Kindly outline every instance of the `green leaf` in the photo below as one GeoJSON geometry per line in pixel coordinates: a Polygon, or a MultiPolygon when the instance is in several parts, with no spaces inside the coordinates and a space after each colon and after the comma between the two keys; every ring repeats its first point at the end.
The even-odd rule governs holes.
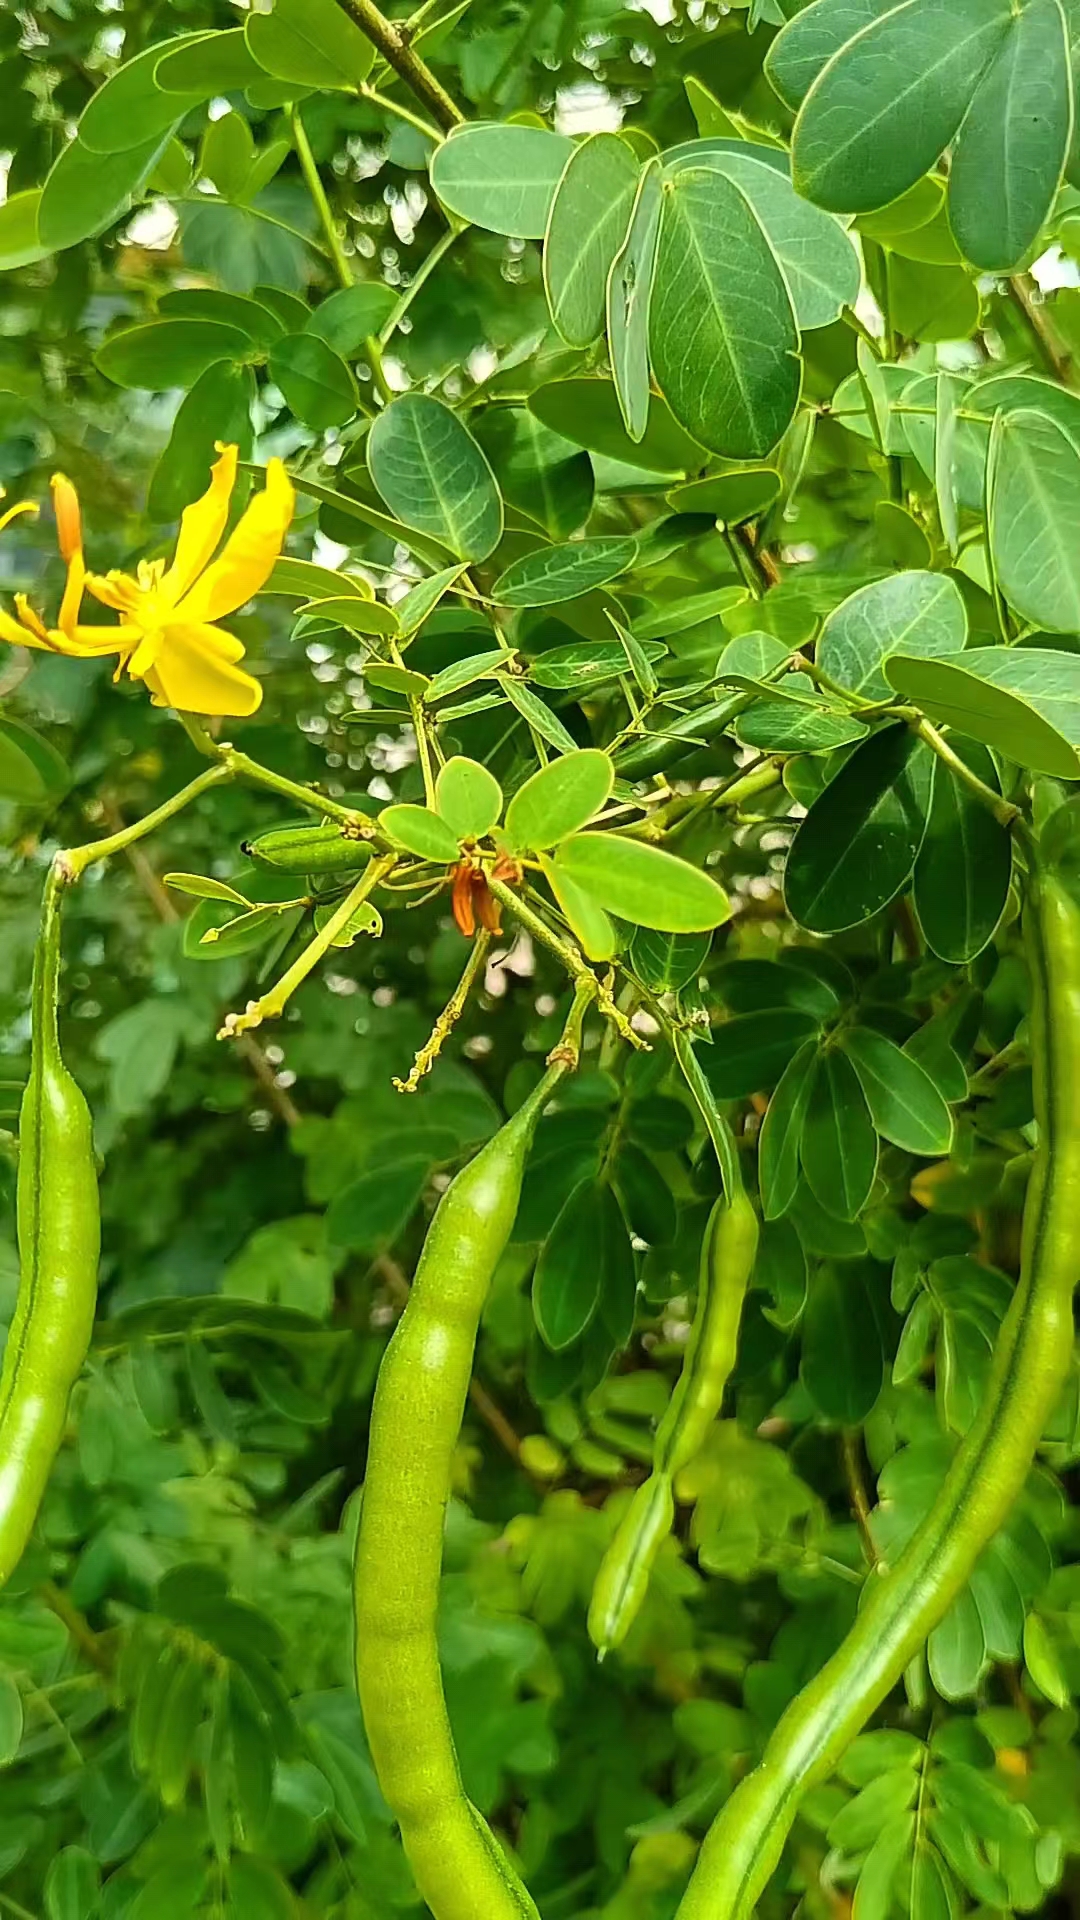
{"type": "Polygon", "coordinates": [[[840,1043],[855,1068],[876,1129],[882,1137],[911,1153],[928,1157],[945,1156],[949,1151],[952,1139],[952,1122],[948,1107],[930,1076],[917,1062],[883,1034],[864,1026],[844,1030],[840,1043]]]}
{"type": "Polygon", "coordinates": [[[180,288],[163,294],[157,302],[158,315],[168,319],[190,319],[211,320],[245,332],[253,346],[268,349],[285,331],[279,317],[260,301],[243,295],[210,288],[180,288]]]}
{"type": "Polygon", "coordinates": [[[502,573],[491,590],[492,598],[504,606],[525,608],[559,604],[587,593],[629,570],[636,556],[636,542],[627,536],[602,536],[539,549],[523,556],[502,573]]]}
{"type": "Polygon", "coordinates": [[[249,13],[245,27],[249,51],[260,68],[274,77],[309,88],[349,90],[366,80],[374,59],[374,45],[334,0],[274,0],[272,12],[249,13]]]}
{"type": "Polygon", "coordinates": [[[195,898],[221,900],[240,907],[245,912],[252,904],[245,896],[224,882],[210,877],[180,872],[164,874],[163,883],[174,890],[195,898]]]}
{"type": "Polygon", "coordinates": [[[199,171],[212,181],[219,194],[229,200],[241,198],[255,162],[254,139],[247,118],[234,110],[209,123],[204,135],[199,158],[199,171]]]}
{"type": "Polygon", "coordinates": [[[481,679],[492,677],[496,669],[505,665],[507,655],[503,648],[495,648],[486,652],[468,656],[453,662],[432,678],[425,689],[424,698],[427,703],[434,703],[481,679]]]}
{"type": "Polygon", "coordinates": [[[410,636],[420,629],[448,590],[454,586],[463,571],[462,563],[455,563],[417,584],[395,604],[394,611],[399,630],[405,636],[410,636]]]}
{"type": "Polygon", "coordinates": [[[806,1040],[789,1062],[773,1092],[759,1136],[759,1180],[763,1214],[766,1221],[773,1221],[785,1214],[794,1200],[799,1183],[799,1149],[806,1109],[815,1075],[818,1056],[817,1037],[806,1040]]]}
{"type": "Polygon", "coordinates": [[[81,144],[92,152],[105,156],[133,150],[170,132],[181,117],[208,96],[199,84],[183,97],[163,92],[156,84],[156,66],[169,51],[188,51],[205,39],[202,34],[183,34],[170,41],[156,43],[124,64],[98,87],[80,117],[77,136],[81,144]]]}
{"type": "Polygon", "coordinates": [[[650,403],[648,424],[642,440],[636,442],[626,431],[615,386],[605,379],[583,377],[549,382],[529,395],[529,407],[546,425],[572,442],[602,456],[664,474],[696,472],[707,463],[704,448],[679,426],[666,402],[654,395],[650,403]]]}
{"type": "Polygon", "coordinates": [[[639,928],[634,931],[630,949],[631,964],[641,982],[656,993],[678,992],[700,974],[711,948],[712,934],[677,934],[663,933],[653,929],[639,928]]]}
{"type": "Polygon", "coordinates": [[[307,322],[307,331],[323,340],[339,355],[348,358],[362,347],[367,338],[377,333],[395,306],[398,297],[392,289],[377,280],[340,289],[321,302],[307,322]]]}
{"type": "Polygon", "coordinates": [[[439,539],[460,558],[467,561],[484,560],[500,542],[503,524],[502,502],[489,463],[467,427],[443,403],[425,394],[409,393],[391,402],[373,423],[368,440],[368,461],[372,479],[389,509],[407,525],[439,539]]]}
{"type": "Polygon", "coordinates": [[[502,811],[503,795],[498,782],[485,766],[462,756],[454,756],[441,768],[436,781],[435,799],[437,811],[458,841],[481,839],[487,835],[498,821],[502,811]]]}
{"type": "Polygon", "coordinates": [[[652,359],[658,383],[677,420],[703,445],[727,457],[749,459],[766,454],[780,439],[794,415],[800,388],[797,332],[789,293],[775,256],[746,196],[730,180],[705,167],[680,171],[667,183],[650,323],[652,359]],[[688,329],[687,314],[695,315],[695,324],[688,329]]]}
{"type": "Polygon", "coordinates": [[[836,218],[796,194],[785,167],[776,166],[776,150],[748,145],[744,142],[719,140],[690,143],[677,151],[680,164],[718,170],[745,195],[783,272],[800,332],[829,325],[857,300],[861,281],[860,260],[844,228],[836,218]]]}
{"type": "Polygon", "coordinates": [[[1023,260],[1050,214],[1063,173],[1072,127],[1068,32],[1060,0],[1031,0],[1012,18],[1007,37],[983,77],[957,141],[949,176],[949,218],[953,233],[967,259],[980,269],[1009,272],[1023,260]]]}
{"type": "MultiPolygon", "coordinates": [[[[592,689],[626,675],[628,663],[627,647],[622,639],[609,642],[583,640],[547,650],[534,661],[530,669],[530,679],[533,684],[556,690],[592,689]]],[[[650,663],[663,659],[668,650],[660,644],[635,642],[650,663]]]]}
{"type": "Polygon", "coordinates": [[[430,1173],[430,1158],[426,1155],[410,1154],[407,1132],[402,1136],[400,1157],[365,1174],[341,1190],[332,1201],[326,1215],[326,1235],[331,1246],[342,1246],[365,1252],[375,1252],[394,1241],[407,1223],[418,1203],[430,1173]]]}
{"type": "Polygon", "coordinates": [[[965,647],[968,635],[967,613],[959,589],[949,576],[920,571],[907,571],[892,575],[854,592],[827,617],[817,648],[817,663],[830,679],[871,703],[890,700],[892,690],[882,670],[884,660],[895,651],[910,656],[932,656],[958,652],[965,647]]]}
{"type": "Polygon", "coordinates": [[[94,1856],[81,1846],[73,1845],[62,1848],[51,1860],[45,1877],[44,1898],[46,1920],[93,1920],[98,1911],[100,1888],[100,1868],[94,1856]]]}
{"type": "Polygon", "coordinates": [[[556,1219],[540,1251],[533,1278],[532,1298],[537,1327],[547,1347],[555,1353],[566,1349],[585,1332],[599,1308],[603,1277],[602,1262],[596,1257],[602,1234],[603,1188],[591,1178],[578,1184],[556,1219]]]}
{"type": "Polygon", "coordinates": [[[911,660],[899,654],[889,659],[885,672],[894,689],[938,722],[952,726],[1032,772],[1068,779],[1080,778],[1077,750],[1080,746],[1080,656],[1046,649],[979,648],[964,656],[964,664],[943,660],[911,660]]]}
{"type": "MultiPolygon", "coordinates": [[[[397,636],[400,630],[396,608],[360,595],[336,593],[332,596],[309,601],[299,610],[303,616],[323,621],[359,635],[397,636]]],[[[413,688],[414,677],[410,673],[408,681],[400,684],[412,691],[426,690],[426,681],[421,680],[420,686],[413,688]]],[[[407,669],[384,667],[383,672],[409,673],[407,669]]]]}
{"type": "Polygon", "coordinates": [[[214,461],[217,443],[238,444],[242,458],[250,457],[252,442],[251,410],[257,394],[253,369],[239,366],[230,361],[218,361],[201,374],[177,411],[168,443],[154,471],[148,493],[147,508],[151,518],[163,522],[178,519],[186,506],[205,491],[207,476],[214,461]]]}
{"type": "Polygon", "coordinates": [[[1056,1655],[1052,1638],[1044,1621],[1038,1613],[1032,1612],[1027,1617],[1024,1628],[1023,1649],[1025,1666],[1035,1684],[1048,1700],[1061,1709],[1068,1709],[1072,1703],[1070,1689],[1063,1675],[1056,1655]]]}
{"type": "Polygon", "coordinates": [[[262,75],[263,69],[252,59],[242,26],[221,31],[186,36],[169,51],[162,50],[167,43],[159,43],[153,50],[157,56],[154,72],[155,86],[169,94],[190,94],[205,98],[226,94],[246,86],[262,75]]]}
{"type": "Polygon", "coordinates": [[[1044,414],[1021,410],[997,420],[991,440],[988,472],[989,534],[999,588],[1013,608],[1036,627],[1059,632],[1080,633],[1080,549],[1074,536],[1080,513],[1080,449],[1061,425],[1044,414]]]}
{"type": "Polygon", "coordinates": [[[237,328],[212,321],[198,319],[176,319],[144,323],[111,335],[94,355],[98,369],[120,387],[161,391],[170,387],[191,387],[210,366],[223,361],[239,362],[251,353],[251,340],[237,328]]]}
{"type": "Polygon", "coordinates": [[[857,747],[814,804],[799,827],[789,853],[785,876],[785,895],[789,911],[799,924],[814,932],[835,932],[861,924],[875,915],[902,891],[910,879],[925,832],[930,795],[931,759],[928,751],[905,726],[885,728],[857,747]]]}
{"type": "Polygon", "coordinates": [[[724,1101],[746,1098],[777,1084],[807,1039],[818,1031],[819,1022],[815,1015],[798,1008],[777,1008],[737,1015],[714,1030],[713,1046],[701,1055],[703,1068],[717,1098],[724,1101]]]}
{"type": "Polygon", "coordinates": [[[727,526],[735,526],[759,517],[779,498],[783,485],[781,475],[771,467],[741,469],[707,477],[672,489],[666,496],[669,505],[678,513],[708,512],[727,526]]]}
{"type": "Polygon", "coordinates": [[[735,734],[740,743],[768,752],[805,753],[826,753],[866,737],[868,726],[845,709],[830,706],[816,694],[814,684],[808,675],[793,673],[784,678],[782,698],[756,700],[735,722],[735,734]]]}
{"type": "Polygon", "coordinates": [[[520,679],[508,674],[497,675],[497,683],[501,691],[526,722],[528,726],[559,753],[576,752],[578,743],[555,713],[520,679]]]}
{"type": "Polygon", "coordinates": [[[292,413],[306,424],[320,431],[345,424],[356,413],[359,402],[355,380],[345,361],[317,334],[306,332],[281,337],[271,347],[268,368],[271,378],[281,390],[292,413]]]}
{"type": "Polygon", "coordinates": [[[629,146],[616,134],[602,132],[593,134],[573,149],[559,182],[548,217],[543,256],[544,281],[553,323],[568,345],[588,346],[603,333],[608,275],[627,232],[638,184],[639,164],[629,146]]]}
{"type": "Polygon", "coordinates": [[[62,795],[70,784],[70,774],[62,757],[41,735],[21,722],[0,717],[0,797],[22,805],[41,806],[62,795]]]}
{"type": "Polygon", "coordinates": [[[15,1759],[22,1742],[24,1723],[23,1701],[19,1687],[10,1674],[3,1672],[0,1676],[0,1768],[9,1767],[15,1759]]]}
{"type": "Polygon", "coordinates": [[[538,523],[554,541],[562,540],[585,524],[592,509],[595,489],[592,464],[587,453],[548,426],[525,407],[501,407],[488,409],[475,421],[474,432],[490,463],[505,501],[538,523]]]}
{"type": "Polygon", "coordinates": [[[25,265],[33,264],[48,256],[49,248],[39,240],[38,225],[41,191],[35,188],[11,194],[0,207],[0,271],[10,271],[25,265]]]}
{"type": "Polygon", "coordinates": [[[799,106],[815,80],[835,54],[874,20],[891,9],[897,0],[818,0],[795,15],[772,44],[766,56],[765,72],[780,98],[793,109],[799,106]]]}
{"type": "Polygon", "coordinates": [[[843,44],[818,75],[802,102],[792,139],[792,170],[796,189],[818,205],[838,212],[855,213],[882,207],[899,197],[933,166],[952,139],[985,69],[1004,39],[1012,12],[1006,0],[903,0],[843,44]]]}
{"type": "Polygon", "coordinates": [[[172,128],[125,152],[104,156],[94,153],[77,138],[61,151],[45,181],[38,210],[38,233],[41,246],[57,253],[102,233],[126,212],[143,187],[169,143],[172,128]]]}
{"type": "Polygon", "coordinates": [[[436,148],[430,162],[431,185],[442,204],[462,219],[493,232],[523,239],[542,239],[546,231],[550,207],[563,172],[575,149],[568,137],[530,126],[482,125],[462,128],[436,148]]]}
{"type": "Polygon", "coordinates": [[[914,262],[890,253],[888,260],[888,299],[890,312],[897,330],[928,342],[958,340],[970,337],[978,325],[981,309],[978,287],[962,267],[914,262]]]}
{"type": "Polygon", "coordinates": [[[383,809],[379,816],[379,824],[388,836],[405,850],[422,859],[442,864],[455,864],[461,855],[457,836],[438,814],[423,806],[412,804],[396,804],[383,809]]]}
{"type": "Polygon", "coordinates": [[[659,161],[653,158],[642,170],[625,239],[612,263],[606,290],[607,333],[614,384],[627,433],[634,443],[640,443],[647,429],[650,400],[649,359],[649,321],[663,203],[662,175],[659,161]]]}
{"type": "Polygon", "coordinates": [[[814,1272],[802,1325],[801,1381],[818,1413],[827,1420],[854,1427],[867,1419],[881,1391],[883,1372],[881,1338],[869,1291],[870,1282],[864,1264],[850,1261],[838,1266],[825,1262],[814,1272]]]}
{"type": "Polygon", "coordinates": [[[576,939],[589,959],[602,962],[611,960],[620,948],[613,924],[607,913],[594,900],[588,891],[561,871],[551,857],[541,852],[538,857],[545,878],[576,939]]]}
{"type": "Polygon", "coordinates": [[[651,845],[604,833],[582,833],[562,843],[555,856],[555,868],[578,884],[609,912],[636,925],[674,932],[704,932],[725,923],[732,909],[725,893],[708,875],[673,855],[651,845]]]}
{"type": "Polygon", "coordinates": [[[444,568],[451,557],[446,546],[421,531],[405,526],[362,500],[316,481],[303,474],[294,474],[292,478],[298,491],[321,501],[342,515],[399,542],[426,564],[439,569],[444,568]]]}
{"type": "Polygon", "coordinates": [[[878,1144],[866,1095],[851,1060],[833,1047],[820,1055],[807,1104],[800,1148],[802,1168],[811,1190],[825,1211],[843,1220],[855,1220],[869,1199],[876,1171],[878,1144]]]}
{"type": "MultiPolygon", "coordinates": [[[[965,965],[978,956],[991,941],[1007,905],[1012,871],[1012,839],[1008,828],[999,822],[948,765],[935,761],[933,795],[926,836],[915,868],[914,907],[930,950],[953,965],[965,965]]],[[[995,792],[999,785],[991,754],[973,742],[958,742],[955,748],[969,767],[995,792]]]]}
{"type": "Polygon", "coordinates": [[[278,558],[268,579],[262,590],[263,594],[284,594],[307,603],[320,598],[343,597],[346,593],[371,602],[374,592],[365,578],[331,570],[311,562],[285,555],[278,558]]]}
{"type": "Polygon", "coordinates": [[[548,849],[583,828],[603,807],[610,794],[615,774],[609,757],[599,750],[586,749],[565,754],[531,776],[513,797],[506,812],[505,831],[508,846],[517,851],[548,849]]]}

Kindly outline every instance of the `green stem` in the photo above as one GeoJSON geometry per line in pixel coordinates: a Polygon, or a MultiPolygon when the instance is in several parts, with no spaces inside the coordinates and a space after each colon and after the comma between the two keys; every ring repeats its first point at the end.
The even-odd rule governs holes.
{"type": "Polygon", "coordinates": [[[424,785],[426,805],[431,809],[435,809],[435,786],[431,758],[431,748],[422,701],[418,698],[410,698],[409,704],[413,728],[424,785]]]}
{"type": "MultiPolygon", "coordinates": [[[[294,104],[289,111],[290,130],[303,175],[317,213],[341,288],[345,291],[354,285],[354,277],[302,121],[299,106],[294,104]]],[[[385,376],[379,340],[370,335],[365,341],[365,348],[370,364],[375,387],[385,404],[393,397],[385,376]]]]}
{"type": "Polygon", "coordinates": [[[614,1026],[623,1039],[639,1050],[645,1045],[625,1014],[615,1001],[608,982],[599,982],[577,947],[562,939],[522,897],[488,870],[486,877],[489,889],[496,899],[511,913],[536,941],[554,954],[576,983],[591,981],[596,994],[598,1009],[614,1026]]]}
{"type": "Polygon", "coordinates": [[[736,1143],[728,1122],[720,1112],[687,1030],[674,1030],[669,1027],[676,1059],[704,1122],[713,1144],[720,1167],[726,1200],[729,1206],[744,1187],[736,1143]]]}
{"type": "Polygon", "coordinates": [[[440,239],[431,250],[399,298],[378,335],[379,344],[385,347],[399,326],[409,307],[431,274],[464,229],[455,224],[440,239]]]}
{"type": "Polygon", "coordinates": [[[358,90],[362,98],[411,126],[437,145],[441,142],[442,135],[439,129],[404,105],[384,94],[377,88],[365,82],[360,84],[358,90]]]}
{"type": "Polygon", "coordinates": [[[1021,809],[996,792],[979,778],[949,744],[947,740],[929,720],[922,716],[915,725],[915,732],[939,757],[1000,824],[1010,829],[1021,816],[1021,809]]]}
{"type": "MultiPolygon", "coordinates": [[[[241,778],[354,830],[377,846],[388,848],[367,815],[344,805],[264,766],[228,743],[215,741],[198,716],[180,715],[181,720],[190,738],[199,751],[216,761],[226,772],[222,776],[241,778]]],[[[177,795],[179,804],[186,804],[186,799],[177,795]]]]}
{"type": "Polygon", "coordinates": [[[302,120],[299,105],[293,104],[289,109],[289,128],[303,176],[316,209],[340,285],[345,290],[353,285],[353,276],[341,239],[302,120]]]}
{"type": "Polygon", "coordinates": [[[389,20],[371,0],[337,0],[343,10],[362,30],[388,64],[432,114],[438,125],[446,131],[463,123],[465,116],[412,45],[409,30],[389,20]]]}
{"type": "Polygon", "coordinates": [[[203,793],[229,780],[234,770],[221,759],[217,764],[206,770],[151,812],[120,830],[98,841],[57,853],[54,865],[62,881],[71,882],[77,881],[88,867],[111,857],[163,825],[203,793]]]}
{"type": "Polygon", "coordinates": [[[230,1014],[219,1033],[218,1038],[232,1038],[259,1025],[266,1019],[279,1017],[289,999],[333,945],[354,914],[394,866],[397,856],[388,854],[371,861],[364,873],[303,951],[268,993],[249,1003],[243,1014],[230,1014]]]}

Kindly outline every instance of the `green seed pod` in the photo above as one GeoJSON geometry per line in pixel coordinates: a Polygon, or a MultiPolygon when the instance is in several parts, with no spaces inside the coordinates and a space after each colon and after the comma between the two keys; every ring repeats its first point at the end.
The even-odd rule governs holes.
{"type": "Polygon", "coordinates": [[[286,827],[269,831],[252,842],[243,844],[243,852],[261,864],[288,874],[333,873],[354,870],[362,866],[370,856],[370,843],[355,836],[336,823],[327,821],[317,825],[286,827]]]}

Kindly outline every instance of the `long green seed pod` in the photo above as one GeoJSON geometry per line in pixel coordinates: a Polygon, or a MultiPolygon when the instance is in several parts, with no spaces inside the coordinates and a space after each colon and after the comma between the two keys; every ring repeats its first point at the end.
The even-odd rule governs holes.
{"type": "Polygon", "coordinates": [[[471,1374],[479,1321],[491,1279],[513,1228],[529,1146],[540,1114],[570,1060],[557,1059],[524,1105],[450,1184],[432,1221],[407,1305],[382,1362],[374,1404],[355,1568],[356,1671],[366,1729],[381,1788],[394,1814],[418,1885],[436,1920],[535,1920],[537,1910],[516,1873],[463,1791],[441,1681],[436,1634],[444,1523],[453,1459],[471,1374]]]}
{"type": "Polygon", "coordinates": [[[17,1208],[20,1267],[19,1292],[0,1377],[0,1585],[8,1579],[18,1564],[31,1533],[65,1426],[70,1392],[85,1359],[94,1317],[100,1234],[97,1181],[90,1115],[83,1095],[62,1061],[56,1027],[60,940],[59,895],[61,880],[54,868],[47,883],[33,980],[31,1072],[21,1107],[17,1208]]]}
{"type": "Polygon", "coordinates": [[[719,1412],[735,1361],[743,1304],[756,1259],[759,1231],[756,1214],[743,1186],[735,1143],[715,1102],[687,1036],[678,1035],[675,1044],[677,1057],[708,1127],[720,1162],[725,1191],[710,1214],[702,1247],[696,1313],[681,1373],[655,1439],[652,1473],[635,1494],[606,1551],[592,1592],[587,1628],[601,1658],[624,1640],[644,1600],[653,1564],[675,1521],[674,1478],[700,1449],[719,1412]]]}
{"type": "Polygon", "coordinates": [[[1000,1332],[985,1401],[956,1454],[936,1502],[892,1569],[873,1575],[858,1619],[837,1653],[786,1710],[768,1741],[762,1761],[736,1788],[707,1835],[677,1920],[748,1920],[780,1859],[796,1810],[808,1789],[831,1773],[842,1753],[896,1683],[970,1576],[980,1553],[1001,1526],[1022,1489],[1038,1443],[1066,1378],[1073,1342],[1072,1294],[1080,1262],[1080,908],[1057,873],[1035,867],[1024,916],[1033,991],[1031,1029],[1038,1145],[1026,1202],[1020,1279],[1000,1332]]]}

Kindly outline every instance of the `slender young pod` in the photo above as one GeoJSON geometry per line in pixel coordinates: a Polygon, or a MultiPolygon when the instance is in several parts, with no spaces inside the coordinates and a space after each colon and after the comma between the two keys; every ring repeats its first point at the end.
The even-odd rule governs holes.
{"type": "Polygon", "coordinates": [[[85,1359],[94,1317],[100,1233],[97,1181],[90,1116],[84,1097],[61,1059],[57,1028],[61,878],[54,866],[47,882],[32,985],[32,1068],[21,1107],[17,1210],[20,1263],[19,1292],[0,1377],[0,1585],[10,1577],[25,1550],[65,1428],[70,1392],[85,1359]]]}
{"type": "MultiPolygon", "coordinates": [[[[381,1788],[398,1821],[413,1875],[436,1920],[537,1920],[535,1905],[482,1818],[464,1795],[443,1693],[436,1635],[444,1524],[454,1453],[469,1385],[479,1321],[493,1274],[514,1224],[529,1146],[541,1112],[576,1054],[576,1043],[557,1049],[547,1073],[522,1107],[449,1185],[432,1220],[407,1305],[383,1360],[375,1398],[356,1558],[354,1597],[357,1680],[367,1733],[381,1788]]],[[[578,1025],[589,993],[588,985],[574,1002],[578,1025]]]]}
{"type": "Polygon", "coordinates": [[[968,1579],[979,1555],[1005,1520],[1027,1477],[1038,1443],[1066,1378],[1073,1342],[1072,1296],[1080,1248],[1080,906],[1060,873],[1048,862],[1032,867],[1024,926],[1033,988],[1031,1031],[1038,1143],[1025,1209],[1020,1279],[999,1335],[986,1400],[960,1446],[934,1506],[892,1568],[874,1577],[856,1623],[838,1651],[782,1715],[755,1770],[740,1783],[713,1824],[678,1912],[678,1920],[748,1920],[778,1863],[798,1806],[808,1789],[831,1773],[842,1753],[895,1684],[968,1579]]]}
{"type": "Polygon", "coordinates": [[[735,1363],[743,1304],[756,1259],[759,1234],[757,1217],[743,1185],[735,1143],[717,1107],[687,1035],[676,1036],[678,1060],[704,1118],[719,1159],[725,1191],[711,1212],[702,1247],[696,1313],[680,1376],[656,1435],[651,1475],[636,1492],[607,1549],[594,1586],[588,1617],[588,1631],[601,1659],[624,1640],[646,1596],[652,1567],[675,1518],[674,1477],[697,1454],[721,1409],[725,1389],[735,1363]]]}

